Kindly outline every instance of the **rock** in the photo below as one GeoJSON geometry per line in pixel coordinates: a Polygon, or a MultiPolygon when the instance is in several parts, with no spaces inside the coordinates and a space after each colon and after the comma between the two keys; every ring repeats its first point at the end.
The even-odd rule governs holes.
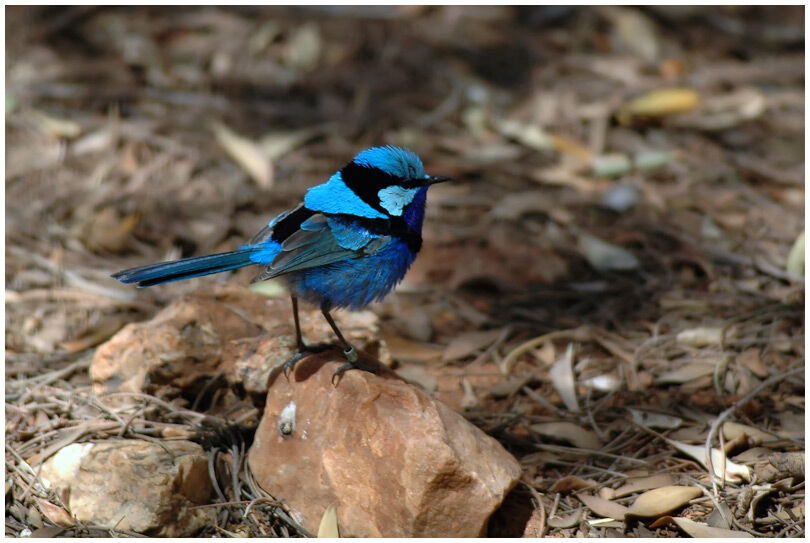
{"type": "MultiPolygon", "coordinates": [[[[292,314],[289,300],[285,298],[269,299],[238,286],[216,288],[211,291],[200,291],[174,301],[151,320],[127,325],[96,350],[90,371],[95,393],[116,392],[146,392],[167,396],[181,389],[186,397],[194,397],[215,376],[223,374],[231,384],[240,384],[251,394],[263,394],[266,390],[266,379],[274,367],[291,356],[295,344],[292,314]]],[[[386,361],[391,359],[376,341],[377,331],[377,317],[370,311],[355,312],[335,312],[334,316],[347,338],[361,348],[377,353],[386,361]]],[[[318,310],[302,304],[300,308],[302,330],[307,341],[314,343],[335,341],[332,331],[318,310]]]]}
{"type": "Polygon", "coordinates": [[[187,441],[161,441],[163,446],[140,440],[109,440],[101,443],[72,444],[62,449],[42,465],[40,476],[46,487],[52,488],[60,495],[74,516],[79,520],[112,529],[132,531],[154,536],[173,537],[189,536],[215,521],[215,509],[192,507],[209,503],[213,491],[208,472],[208,456],[200,445],[187,441]]]}
{"type": "Polygon", "coordinates": [[[404,381],[383,366],[378,374],[355,370],[346,372],[336,387],[331,384],[333,372],[344,362],[328,352],[301,361],[288,380],[276,372],[271,377],[264,414],[249,454],[249,466],[258,484],[277,499],[282,500],[308,531],[315,533],[326,508],[335,504],[341,537],[457,537],[485,535],[488,519],[517,481],[521,472],[518,462],[499,443],[446,406],[404,381]]]}
{"type": "MultiPolygon", "coordinates": [[[[255,396],[266,395],[268,388],[268,380],[272,371],[284,363],[294,352],[295,341],[291,310],[287,307],[287,312],[276,313],[276,319],[282,321],[275,325],[272,332],[254,337],[231,341],[225,347],[219,364],[219,368],[231,384],[239,384],[249,393],[255,396]]],[[[358,346],[368,354],[381,359],[385,365],[391,364],[391,358],[383,342],[376,339],[378,324],[376,315],[369,311],[335,313],[336,321],[348,340],[358,346]]],[[[336,342],[333,333],[319,311],[313,311],[310,315],[302,314],[302,328],[305,337],[309,343],[336,342]]],[[[336,346],[334,352],[340,352],[340,348],[336,346]]]]}

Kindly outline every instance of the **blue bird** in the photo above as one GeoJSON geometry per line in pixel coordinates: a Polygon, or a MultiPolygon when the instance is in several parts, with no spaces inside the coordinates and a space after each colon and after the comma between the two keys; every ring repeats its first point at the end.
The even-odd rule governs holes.
{"type": "Polygon", "coordinates": [[[344,337],[329,312],[334,308],[359,309],[386,296],[403,277],[423,244],[421,234],[428,186],[450,179],[425,174],[421,160],[412,151],[392,146],[368,148],[359,154],[325,183],[309,189],[300,205],[277,216],[252,237],[247,244],[231,252],[188,258],[125,270],[112,275],[123,283],[136,283],[138,287],[147,287],[164,283],[228,271],[251,265],[259,265],[263,269],[252,281],[257,282],[280,276],[284,279],[291,295],[297,345],[297,353],[284,363],[285,374],[306,354],[325,350],[329,345],[306,345],[302,338],[298,313],[298,298],[318,306],[340,342],[348,361],[335,372],[333,380],[349,369],[356,368],[372,371],[376,369],[360,362],[356,350],[344,337]]]}

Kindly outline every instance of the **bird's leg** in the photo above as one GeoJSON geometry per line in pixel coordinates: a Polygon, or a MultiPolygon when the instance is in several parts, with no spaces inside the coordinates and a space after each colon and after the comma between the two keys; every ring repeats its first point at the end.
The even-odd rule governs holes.
{"type": "Polygon", "coordinates": [[[333,375],[332,380],[333,386],[335,383],[335,379],[339,379],[344,372],[350,369],[359,369],[373,373],[376,373],[378,368],[374,366],[369,366],[360,362],[357,351],[344,337],[329,312],[329,306],[325,303],[321,305],[321,310],[325,318],[338,338],[344,349],[344,354],[348,361],[347,363],[337,369],[333,375]]]}
{"type": "Polygon", "coordinates": [[[297,297],[291,295],[291,301],[292,305],[297,347],[298,351],[300,352],[305,350],[305,345],[303,342],[302,333],[300,327],[299,315],[298,308],[298,302],[297,297]]]}
{"type": "Polygon", "coordinates": [[[297,297],[291,296],[295,328],[297,352],[283,364],[283,373],[288,379],[288,374],[294,367],[296,362],[308,354],[312,354],[322,352],[330,348],[329,344],[306,345],[303,340],[299,318],[297,297]]]}

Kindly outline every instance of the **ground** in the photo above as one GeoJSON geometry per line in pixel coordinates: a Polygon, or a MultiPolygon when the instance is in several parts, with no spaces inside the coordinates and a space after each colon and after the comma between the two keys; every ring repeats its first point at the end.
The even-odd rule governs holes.
{"type": "MultiPolygon", "coordinates": [[[[408,7],[193,8],[13,7],[6,9],[6,535],[104,535],[110,531],[82,524],[58,529],[36,500],[58,500],[35,485],[26,460],[65,444],[138,432],[91,394],[87,370],[96,347],[128,323],[147,319],[180,295],[223,281],[248,286],[250,271],[136,292],[108,277],[124,267],[236,248],[276,214],[295,205],[308,187],[321,182],[363,148],[386,143],[409,147],[422,157],[427,172],[456,179],[430,190],[422,254],[397,292],[373,308],[395,362],[508,448],[524,465],[523,480],[491,523],[492,535],[694,535],[684,520],[756,535],[804,535],[804,474],[778,469],[779,458],[804,452],[804,7],[408,7]],[[667,484],[700,489],[700,495],[671,512],[613,520],[600,504],[631,506],[642,492],[667,484]],[[756,478],[712,480],[700,460],[707,440],[756,478]],[[90,419],[120,421],[120,426],[84,427],[90,419]],[[644,479],[664,472],[672,479],[644,479]]],[[[297,534],[282,512],[244,489],[221,500],[219,525],[199,535],[297,534]]]]}

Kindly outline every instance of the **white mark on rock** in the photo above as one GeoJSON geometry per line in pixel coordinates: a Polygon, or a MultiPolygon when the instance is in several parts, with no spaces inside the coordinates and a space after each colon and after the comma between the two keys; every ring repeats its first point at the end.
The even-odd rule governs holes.
{"type": "Polygon", "coordinates": [[[289,437],[295,429],[296,405],[294,401],[291,401],[280,413],[278,425],[279,431],[283,438],[289,437]]]}

